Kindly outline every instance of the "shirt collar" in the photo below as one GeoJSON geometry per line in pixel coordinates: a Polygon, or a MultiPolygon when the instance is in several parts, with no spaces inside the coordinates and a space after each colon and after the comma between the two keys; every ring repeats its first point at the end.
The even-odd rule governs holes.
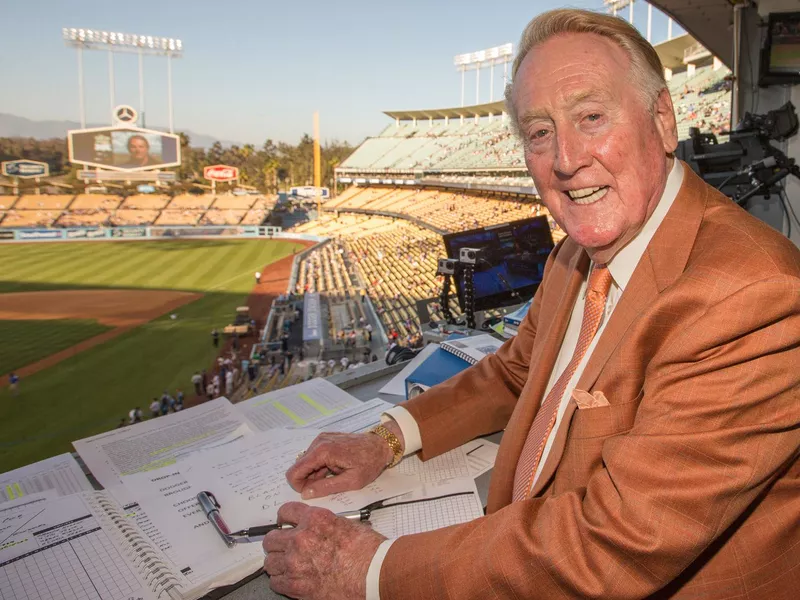
{"type": "Polygon", "coordinates": [[[624,247],[609,261],[608,266],[614,282],[619,289],[623,292],[632,276],[633,272],[658,228],[661,224],[677,196],[683,181],[684,170],[680,160],[674,159],[673,165],[667,179],[663,193],[655,209],[642,228],[630,242],[624,247]]]}

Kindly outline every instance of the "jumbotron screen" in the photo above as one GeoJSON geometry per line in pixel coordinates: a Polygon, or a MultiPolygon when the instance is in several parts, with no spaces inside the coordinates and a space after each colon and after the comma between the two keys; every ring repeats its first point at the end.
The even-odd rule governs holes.
{"type": "Polygon", "coordinates": [[[135,171],[156,169],[180,165],[180,145],[179,136],[156,131],[133,128],[117,128],[115,127],[68,131],[70,161],[74,163],[120,171],[135,171]]]}
{"type": "MultiPolygon", "coordinates": [[[[450,234],[443,236],[448,257],[458,259],[460,248],[480,249],[474,271],[475,310],[487,310],[520,303],[532,297],[542,280],[546,261],[554,246],[548,221],[544,215],[498,225],[450,234]]],[[[454,276],[460,305],[464,310],[464,280],[463,271],[454,276]]]]}

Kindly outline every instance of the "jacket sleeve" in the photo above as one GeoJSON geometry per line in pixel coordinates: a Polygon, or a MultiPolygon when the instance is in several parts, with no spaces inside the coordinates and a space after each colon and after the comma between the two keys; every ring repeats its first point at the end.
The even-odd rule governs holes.
{"type": "MultiPolygon", "coordinates": [[[[465,524],[397,539],[391,547],[381,570],[381,600],[437,598],[481,599],[488,598],[642,598],[654,593],[676,578],[719,537],[726,535],[800,456],[800,279],[779,274],[739,289],[677,333],[649,364],[642,397],[632,429],[626,433],[608,438],[602,448],[602,468],[591,477],[586,487],[559,494],[513,503],[495,513],[465,524]]],[[[759,527],[792,527],[792,520],[776,513],[759,527]]]]}
{"type": "Polygon", "coordinates": [[[530,308],[519,329],[518,335],[504,344],[495,354],[488,356],[475,365],[409,401],[399,404],[409,411],[419,426],[422,443],[421,459],[427,460],[461,445],[479,436],[502,430],[506,426],[529,374],[531,352],[535,339],[542,299],[548,276],[559,250],[563,247],[563,240],[551,253],[545,266],[543,280],[536,293],[530,308]]]}

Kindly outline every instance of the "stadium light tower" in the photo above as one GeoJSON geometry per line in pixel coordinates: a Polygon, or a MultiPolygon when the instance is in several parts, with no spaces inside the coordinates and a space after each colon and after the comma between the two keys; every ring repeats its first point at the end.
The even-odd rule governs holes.
{"type": "Polygon", "coordinates": [[[604,0],[604,4],[609,10],[612,14],[616,16],[618,12],[627,6],[629,7],[629,23],[633,24],[633,5],[635,0],[604,0]]]}
{"type": "Polygon", "coordinates": [[[454,64],[461,73],[461,106],[465,106],[464,94],[465,76],[465,72],[470,69],[475,69],[476,73],[476,99],[475,104],[480,104],[480,71],[487,63],[490,67],[490,102],[493,102],[494,84],[494,68],[496,64],[504,64],[504,82],[507,82],[508,70],[508,64],[512,60],[513,52],[513,46],[510,42],[506,44],[477,52],[458,55],[454,58],[454,64]]]}
{"type": "Polygon", "coordinates": [[[168,71],[168,109],[169,131],[173,133],[172,67],[171,59],[183,57],[183,42],[179,39],[77,28],[62,28],[62,36],[67,46],[76,48],[78,56],[78,75],[81,128],[86,128],[83,65],[83,50],[99,50],[108,52],[109,78],[109,95],[111,114],[115,108],[114,77],[114,52],[138,53],[139,97],[139,112],[144,115],[144,90],[143,55],[166,56],[168,71]]]}

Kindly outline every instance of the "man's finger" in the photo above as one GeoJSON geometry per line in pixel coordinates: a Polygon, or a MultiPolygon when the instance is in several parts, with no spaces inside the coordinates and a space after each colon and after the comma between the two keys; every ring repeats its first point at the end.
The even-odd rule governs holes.
{"type": "Polygon", "coordinates": [[[359,474],[352,470],[349,470],[342,473],[342,474],[306,482],[301,489],[301,495],[303,499],[308,499],[321,497],[340,492],[361,489],[363,485],[361,480],[359,474]]]}
{"type": "Polygon", "coordinates": [[[267,556],[264,562],[264,571],[271,577],[278,576],[286,574],[287,568],[285,553],[283,552],[273,552],[267,556]]]}
{"type": "Polygon", "coordinates": [[[289,502],[282,505],[279,509],[277,515],[277,523],[288,523],[296,526],[300,523],[312,508],[302,502],[289,502]]]}
{"type": "Polygon", "coordinates": [[[294,530],[290,529],[284,530],[274,530],[265,535],[262,541],[262,548],[267,552],[284,552],[289,549],[293,535],[295,534],[294,530]]]}
{"type": "Polygon", "coordinates": [[[297,580],[285,575],[276,575],[270,577],[270,588],[275,592],[291,598],[297,598],[296,588],[297,580]]]}
{"type": "Polygon", "coordinates": [[[330,462],[330,458],[324,446],[318,447],[309,450],[306,454],[299,458],[286,472],[286,477],[291,487],[297,491],[301,490],[308,477],[321,470],[326,475],[330,462]]]}

